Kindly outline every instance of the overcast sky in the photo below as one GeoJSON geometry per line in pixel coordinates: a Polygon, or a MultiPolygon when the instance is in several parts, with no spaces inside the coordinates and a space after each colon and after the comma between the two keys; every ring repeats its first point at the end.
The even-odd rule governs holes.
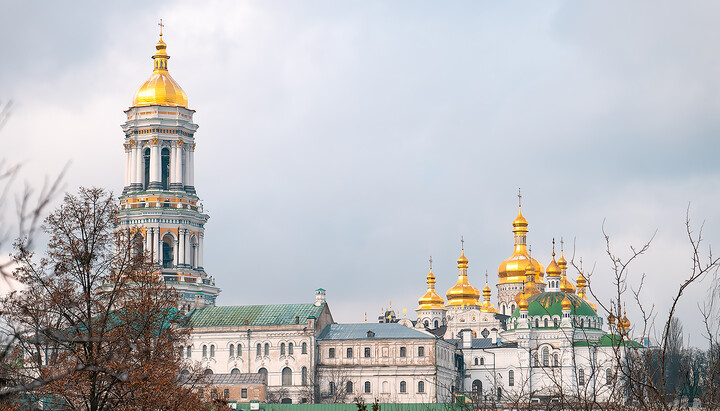
{"type": "MultiPolygon", "coordinates": [[[[456,282],[461,235],[465,238],[471,284],[483,288],[486,269],[496,298],[497,266],[513,252],[512,221],[517,213],[517,189],[523,188],[523,213],[530,223],[528,239],[535,258],[548,265],[553,238],[563,237],[593,272],[591,286],[605,302],[611,298],[610,265],[604,249],[603,222],[620,256],[629,256],[629,245],[640,246],[658,230],[650,250],[631,267],[630,282],[636,287],[643,272],[647,277],[642,298],[664,317],[670,299],[691,267],[691,255],[684,224],[688,203],[694,228],[705,222],[704,247],[720,244],[720,138],[720,3],[707,1],[674,2],[576,1],[511,2],[334,1],[180,2],[3,2],[0,23],[0,103],[12,99],[15,109],[1,133],[3,158],[24,162],[22,180],[37,185],[69,163],[65,189],[96,185],[121,193],[124,176],[122,121],[137,89],[150,76],[160,17],[164,20],[170,72],[187,93],[197,122],[196,189],[211,219],[206,227],[205,268],[222,289],[219,305],[312,302],[315,288],[324,287],[336,322],[375,321],[381,308],[389,305],[415,319],[418,298],[423,294],[431,254],[441,296],[456,282]]],[[[694,344],[702,344],[698,304],[707,299],[712,277],[689,288],[680,304],[680,316],[694,344]]],[[[639,321],[637,308],[628,305],[630,320],[639,321]]]]}

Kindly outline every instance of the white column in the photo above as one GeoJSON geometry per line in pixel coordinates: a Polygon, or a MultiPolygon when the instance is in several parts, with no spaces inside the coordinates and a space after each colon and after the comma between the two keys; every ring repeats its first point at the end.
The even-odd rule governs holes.
{"type": "Polygon", "coordinates": [[[183,146],[178,146],[176,150],[175,167],[176,183],[178,183],[180,187],[184,186],[183,165],[183,157],[184,151],[183,146]]]}
{"type": "Polygon", "coordinates": [[[174,242],[174,257],[174,263],[176,267],[179,263],[179,244],[180,234],[178,229],[178,234],[177,238],[174,242]]]}
{"type": "Polygon", "coordinates": [[[187,185],[192,186],[194,186],[194,149],[191,148],[188,152],[187,179],[187,185]]]}
{"type": "Polygon", "coordinates": [[[151,248],[150,233],[149,229],[146,228],[145,233],[143,240],[143,250],[145,251],[149,251],[151,248]]]}
{"type": "Polygon", "coordinates": [[[148,246],[147,250],[149,254],[151,263],[152,262],[154,262],[155,256],[155,249],[156,245],[155,236],[156,234],[154,228],[150,227],[146,228],[146,233],[148,233],[147,238],[148,242],[148,246]]]}
{"type": "Polygon", "coordinates": [[[170,159],[169,186],[177,182],[176,167],[176,159],[177,155],[176,153],[178,148],[174,143],[170,148],[170,159]]]}
{"type": "Polygon", "coordinates": [[[188,229],[186,232],[185,245],[186,245],[185,250],[185,263],[189,265],[191,265],[193,260],[192,255],[193,249],[191,241],[191,233],[188,229]]]}
{"type": "Polygon", "coordinates": [[[130,180],[130,185],[137,183],[137,150],[135,146],[130,146],[130,162],[129,166],[130,180]]]}
{"type": "Polygon", "coordinates": [[[161,185],[160,182],[160,155],[159,144],[154,144],[151,146],[150,157],[150,170],[149,174],[150,178],[150,182],[148,182],[148,187],[152,189],[159,189],[161,185]]]}
{"type": "Polygon", "coordinates": [[[179,229],[178,232],[179,245],[178,246],[179,256],[178,265],[183,264],[185,264],[185,246],[186,242],[185,240],[186,230],[184,229],[179,229]]]}
{"type": "Polygon", "coordinates": [[[198,262],[197,266],[200,268],[204,267],[203,266],[203,245],[204,233],[200,230],[198,237],[198,262]]]}
{"type": "Polygon", "coordinates": [[[162,264],[163,262],[162,246],[163,244],[162,238],[160,235],[160,228],[159,225],[156,229],[156,260],[158,264],[162,264]]]}
{"type": "Polygon", "coordinates": [[[124,145],[126,156],[125,182],[123,186],[128,187],[131,183],[131,164],[132,154],[131,149],[126,145],[124,145]]]}
{"type": "Polygon", "coordinates": [[[136,159],[135,164],[136,174],[135,183],[139,184],[141,188],[144,188],[144,159],[142,153],[142,149],[138,143],[135,148],[136,154],[136,159]]]}

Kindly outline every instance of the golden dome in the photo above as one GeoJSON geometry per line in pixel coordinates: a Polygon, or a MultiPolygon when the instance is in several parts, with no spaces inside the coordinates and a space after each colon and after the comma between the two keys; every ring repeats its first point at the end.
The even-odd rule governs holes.
{"type": "Polygon", "coordinates": [[[154,61],[154,69],[152,74],[148,80],[144,83],[136,93],[133,100],[133,106],[146,106],[155,105],[188,107],[188,99],[186,94],[179,85],[170,75],[167,68],[167,62],[170,57],[166,52],[166,45],[162,39],[162,34],[160,34],[160,39],[156,45],[156,53],[152,57],[154,61]]]}
{"type": "Polygon", "coordinates": [[[443,298],[436,293],[435,289],[435,285],[436,281],[434,275],[431,270],[427,276],[427,280],[428,288],[426,293],[418,300],[419,304],[418,310],[440,310],[444,309],[444,302],[443,298]]]}
{"type": "Polygon", "coordinates": [[[459,271],[457,283],[447,291],[447,306],[474,306],[479,305],[480,291],[470,284],[467,277],[468,260],[464,255],[464,248],[460,256],[457,261],[459,271]]]}
{"type": "Polygon", "coordinates": [[[515,239],[515,247],[511,256],[500,264],[498,268],[499,284],[514,283],[522,283],[526,281],[526,272],[528,267],[532,265],[536,274],[535,282],[542,284],[544,275],[544,266],[531,257],[527,249],[526,238],[528,222],[519,210],[518,216],[513,222],[513,231],[515,239]]]}
{"type": "Polygon", "coordinates": [[[562,271],[561,269],[555,260],[554,256],[554,252],[553,257],[551,262],[548,266],[546,270],[547,277],[548,276],[558,276],[560,275],[562,271]]]}
{"type": "Polygon", "coordinates": [[[527,299],[523,296],[518,303],[518,308],[521,310],[527,310],[529,305],[527,299]]]}
{"type": "Polygon", "coordinates": [[[567,310],[571,308],[572,306],[572,304],[569,298],[568,298],[566,294],[561,303],[561,306],[563,310],[567,310]]]}
{"type": "Polygon", "coordinates": [[[561,278],[560,290],[563,292],[568,293],[574,294],[575,292],[575,286],[567,279],[567,275],[563,274],[561,278]]]}
{"type": "Polygon", "coordinates": [[[576,280],[577,288],[577,295],[588,303],[593,309],[593,310],[597,311],[597,305],[590,301],[588,297],[586,292],[587,282],[583,274],[581,272],[576,280]]]}
{"type": "Polygon", "coordinates": [[[625,313],[622,319],[619,320],[617,326],[619,330],[629,330],[631,326],[631,322],[630,321],[625,313]]]}
{"type": "MultiPolygon", "coordinates": [[[[578,289],[585,288],[586,286],[586,280],[583,274],[581,272],[576,280],[576,282],[578,289]]],[[[578,291],[578,295],[580,294],[578,291]]]]}
{"type": "Polygon", "coordinates": [[[497,311],[494,306],[490,301],[491,297],[491,289],[487,283],[486,281],[486,284],[482,291],[483,291],[483,300],[484,300],[481,307],[481,311],[484,312],[493,313],[497,313],[497,311]]]}
{"type": "Polygon", "coordinates": [[[561,251],[561,255],[557,263],[561,270],[563,270],[567,268],[567,261],[564,257],[564,253],[565,252],[561,251]]]}
{"type": "Polygon", "coordinates": [[[532,266],[529,266],[527,273],[527,282],[524,287],[522,291],[515,296],[515,300],[519,305],[520,300],[524,298],[528,298],[532,296],[540,293],[540,292],[536,285],[534,281],[535,273],[532,266]]]}

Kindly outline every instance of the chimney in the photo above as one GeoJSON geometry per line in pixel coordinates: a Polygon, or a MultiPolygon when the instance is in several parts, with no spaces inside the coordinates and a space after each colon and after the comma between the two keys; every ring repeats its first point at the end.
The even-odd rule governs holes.
{"type": "Polygon", "coordinates": [[[498,330],[494,328],[493,328],[490,333],[490,336],[492,345],[497,345],[498,337],[498,330]]]}
{"type": "Polygon", "coordinates": [[[326,293],[325,289],[319,288],[315,291],[316,299],[314,305],[317,306],[321,306],[326,301],[325,297],[326,293]]]}
{"type": "Polygon", "coordinates": [[[463,330],[462,332],[461,330],[462,336],[462,341],[463,349],[470,349],[472,346],[472,331],[470,330],[463,330]]]}

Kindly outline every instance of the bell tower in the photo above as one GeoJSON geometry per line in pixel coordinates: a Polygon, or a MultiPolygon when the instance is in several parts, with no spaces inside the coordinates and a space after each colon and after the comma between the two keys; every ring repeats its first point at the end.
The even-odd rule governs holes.
{"type": "Polygon", "coordinates": [[[195,136],[198,126],[193,121],[194,110],[189,109],[187,95],[168,72],[168,57],[162,35],[162,25],[161,21],[160,39],[156,45],[153,73],[136,93],[131,107],[125,111],[127,121],[121,126],[125,135],[124,147],[126,158],[125,183],[120,202],[119,227],[134,229],[141,237],[143,250],[149,253],[162,279],[178,291],[181,298],[180,309],[184,311],[214,305],[220,290],[215,284],[214,279],[206,274],[203,264],[204,226],[210,216],[204,213],[194,186],[194,152],[196,147],[195,136]]]}

